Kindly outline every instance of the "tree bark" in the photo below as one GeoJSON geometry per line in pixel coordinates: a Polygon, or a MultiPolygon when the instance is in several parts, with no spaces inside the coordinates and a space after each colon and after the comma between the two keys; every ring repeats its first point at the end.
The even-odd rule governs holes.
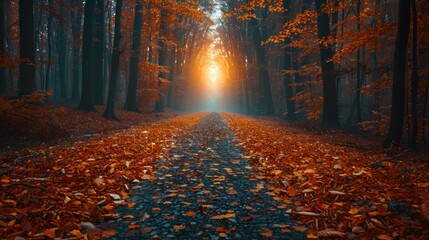
{"type": "MultiPolygon", "coordinates": [[[[166,32],[167,30],[165,21],[167,17],[167,12],[165,9],[161,9],[160,20],[161,21],[160,26],[161,33],[160,36],[161,37],[159,40],[158,65],[162,67],[165,65],[165,51],[166,53],[165,45],[164,41],[165,41],[166,32]]],[[[160,99],[156,102],[154,110],[154,112],[160,112],[163,110],[164,106],[164,95],[162,87],[162,83],[159,79],[158,86],[158,90],[160,94],[160,99]]],[[[165,73],[161,72],[158,76],[160,78],[165,78],[165,73]]],[[[161,7],[164,7],[165,2],[161,7]]]]}
{"type": "Polygon", "coordinates": [[[130,62],[130,69],[128,86],[126,100],[124,107],[125,110],[129,111],[138,112],[137,99],[137,88],[138,72],[139,74],[138,67],[140,54],[141,36],[143,15],[142,12],[143,8],[143,4],[141,0],[137,0],[135,7],[135,13],[133,33],[132,50],[130,62]]]}
{"type": "Polygon", "coordinates": [[[20,38],[20,56],[21,60],[25,60],[20,64],[20,72],[18,86],[20,96],[29,94],[33,93],[36,89],[36,79],[35,58],[34,36],[33,25],[33,0],[19,0],[19,16],[20,38]]]}
{"type": "Polygon", "coordinates": [[[60,15],[58,20],[58,27],[57,34],[58,40],[57,42],[58,60],[60,76],[59,75],[60,85],[60,98],[62,99],[66,99],[67,97],[66,86],[66,73],[65,75],[66,67],[66,38],[65,33],[66,35],[65,13],[63,3],[60,2],[60,7],[59,11],[60,15]]]}
{"type": "MultiPolygon", "coordinates": [[[[293,121],[297,120],[295,112],[296,112],[295,103],[291,98],[293,97],[293,88],[289,85],[292,84],[292,75],[288,73],[284,75],[283,79],[284,81],[285,94],[287,110],[286,120],[293,121]]],[[[291,44],[291,38],[287,37],[284,41],[284,45],[283,68],[285,70],[292,70],[292,49],[289,45],[291,44]]],[[[289,20],[291,12],[291,5],[289,0],[283,0],[283,7],[285,8],[285,12],[283,13],[283,17],[285,22],[289,20]]]]}
{"type": "Polygon", "coordinates": [[[321,60],[322,70],[323,94],[323,106],[322,121],[321,126],[324,128],[334,128],[339,126],[338,113],[338,101],[337,90],[335,82],[334,63],[332,62],[333,52],[331,44],[325,44],[324,41],[330,34],[329,15],[323,11],[323,7],[326,3],[326,0],[315,0],[316,8],[318,13],[317,20],[317,29],[319,41],[320,56],[321,60]]]}
{"type": "Polygon", "coordinates": [[[104,85],[103,66],[104,52],[103,54],[105,40],[104,39],[105,34],[104,23],[104,0],[96,0],[96,6],[94,16],[94,24],[93,29],[94,27],[93,46],[92,44],[93,50],[93,60],[91,64],[92,68],[94,85],[94,102],[96,105],[100,105],[104,104],[104,85]]]}
{"type": "MultiPolygon", "coordinates": [[[[356,77],[357,75],[356,82],[356,112],[357,122],[361,122],[361,96],[360,89],[362,85],[361,74],[361,48],[359,45],[359,47],[356,54],[356,77]]],[[[356,34],[361,34],[360,31],[360,13],[361,1],[359,0],[357,2],[357,29],[358,33],[356,34]]]]}
{"type": "Polygon", "coordinates": [[[253,28],[252,35],[253,33],[253,42],[256,54],[256,60],[258,68],[258,72],[259,86],[262,93],[262,103],[266,109],[266,115],[274,115],[274,109],[271,89],[269,75],[268,71],[265,56],[266,58],[266,53],[264,47],[261,46],[261,34],[256,17],[250,21],[253,28]]]}
{"type": "Polygon", "coordinates": [[[416,3],[416,0],[411,0],[413,24],[412,29],[413,27],[412,37],[413,41],[412,46],[412,53],[413,63],[412,67],[411,86],[411,107],[412,123],[411,136],[409,146],[410,148],[415,150],[417,147],[418,122],[417,101],[419,84],[418,65],[418,57],[417,52],[418,48],[417,43],[418,31],[417,33],[418,23],[416,3]]]}
{"type": "Polygon", "coordinates": [[[85,111],[96,111],[94,104],[94,81],[92,77],[92,71],[91,67],[92,59],[92,41],[93,33],[92,35],[93,25],[93,20],[95,4],[95,0],[87,0],[85,4],[84,23],[83,35],[82,56],[82,82],[81,99],[79,104],[78,109],[85,111]]]}
{"type": "MultiPolygon", "coordinates": [[[[5,45],[5,39],[6,33],[5,28],[6,30],[5,23],[5,10],[6,12],[4,1],[0,0],[0,58],[4,57],[6,56],[5,45]]],[[[4,66],[0,66],[0,94],[4,94],[8,92],[7,87],[6,70],[4,66]]]]}
{"type": "Polygon", "coordinates": [[[80,97],[80,59],[80,49],[81,29],[82,15],[81,10],[82,4],[81,6],[81,1],[72,1],[73,6],[72,19],[72,37],[73,41],[72,52],[72,63],[73,61],[72,69],[73,77],[72,96],[72,100],[77,101],[80,97]]]}
{"type": "Polygon", "coordinates": [[[111,66],[110,78],[109,85],[107,103],[105,111],[103,115],[106,118],[110,119],[119,120],[118,119],[114,112],[115,108],[115,99],[118,74],[119,66],[120,48],[119,50],[121,38],[121,19],[122,5],[122,0],[117,0],[116,4],[115,17],[115,24],[114,35],[111,66]]]}
{"type": "Polygon", "coordinates": [[[393,145],[398,146],[402,137],[404,118],[405,96],[406,63],[406,58],[408,38],[410,27],[410,0],[400,0],[398,8],[398,27],[394,49],[393,70],[392,102],[390,119],[388,132],[383,144],[384,147],[386,148],[393,144],[393,145]]]}

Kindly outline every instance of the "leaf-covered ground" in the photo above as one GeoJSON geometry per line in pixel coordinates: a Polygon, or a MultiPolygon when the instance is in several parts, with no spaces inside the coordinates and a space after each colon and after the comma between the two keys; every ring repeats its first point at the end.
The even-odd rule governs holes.
{"type": "Polygon", "coordinates": [[[250,118],[229,114],[223,114],[240,141],[240,145],[246,149],[254,165],[258,167],[270,181],[276,182],[274,193],[292,206],[291,211],[294,216],[310,228],[307,232],[307,238],[315,238],[327,235],[335,237],[353,239],[429,239],[429,155],[427,149],[419,154],[401,151],[388,153],[382,151],[379,142],[364,139],[352,135],[334,131],[317,134],[285,126],[283,122],[250,118]]]}
{"type": "Polygon", "coordinates": [[[113,228],[116,232],[115,239],[146,239],[150,238],[175,239],[217,239],[221,238],[244,239],[257,239],[267,237],[294,239],[301,239],[306,236],[302,232],[305,228],[294,221],[286,211],[287,205],[281,201],[274,199],[270,192],[272,187],[270,183],[266,182],[250,164],[249,160],[237,146],[237,142],[232,132],[219,114],[213,113],[204,117],[192,130],[172,139],[170,153],[155,164],[154,180],[150,182],[144,181],[137,181],[131,186],[133,190],[126,206],[118,209],[122,217],[101,223],[101,228],[108,230],[113,228]]]}
{"type": "Polygon", "coordinates": [[[239,115],[198,113],[104,134],[77,142],[48,147],[39,147],[1,153],[0,158],[0,239],[27,238],[41,239],[52,238],[98,239],[110,237],[119,239],[157,237],[165,239],[186,238],[234,238],[253,239],[269,237],[278,238],[404,239],[429,239],[429,198],[428,153],[394,152],[386,153],[381,150],[378,142],[336,131],[313,133],[289,127],[283,122],[245,117],[239,115]]]}

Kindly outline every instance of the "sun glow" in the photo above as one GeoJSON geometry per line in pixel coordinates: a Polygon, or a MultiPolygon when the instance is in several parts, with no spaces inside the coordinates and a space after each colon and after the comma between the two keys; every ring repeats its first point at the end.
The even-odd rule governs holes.
{"type": "Polygon", "coordinates": [[[216,84],[219,78],[219,68],[216,64],[212,64],[209,68],[208,72],[209,76],[209,79],[212,85],[216,84]]]}

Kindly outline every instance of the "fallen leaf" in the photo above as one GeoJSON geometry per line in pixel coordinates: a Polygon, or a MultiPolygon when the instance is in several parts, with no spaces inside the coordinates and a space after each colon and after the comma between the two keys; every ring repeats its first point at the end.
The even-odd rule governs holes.
{"type": "Polygon", "coordinates": [[[192,217],[196,216],[196,212],[192,211],[188,211],[186,214],[186,216],[191,217],[192,217]]]}
{"type": "Polygon", "coordinates": [[[230,218],[235,217],[235,213],[228,213],[226,214],[218,214],[214,215],[209,219],[217,220],[226,219],[230,218]]]}
{"type": "Polygon", "coordinates": [[[136,224],[132,224],[128,225],[128,228],[131,229],[135,229],[140,228],[140,225],[136,224]]]}
{"type": "Polygon", "coordinates": [[[141,233],[146,234],[151,232],[152,230],[153,229],[149,227],[145,227],[141,229],[141,233]]]}
{"type": "Polygon", "coordinates": [[[343,232],[342,232],[335,230],[330,229],[327,229],[317,232],[317,236],[323,238],[343,238],[347,235],[343,232]]]}
{"type": "Polygon", "coordinates": [[[54,239],[56,237],[56,233],[55,233],[57,229],[58,228],[52,228],[48,229],[45,229],[43,233],[48,237],[54,239]]]}
{"type": "Polygon", "coordinates": [[[378,235],[377,238],[377,239],[382,240],[390,240],[394,239],[390,236],[385,234],[380,234],[382,235],[378,235]]]}
{"type": "Polygon", "coordinates": [[[297,231],[302,232],[304,232],[308,229],[306,227],[300,226],[293,226],[293,228],[297,231]]]}
{"type": "Polygon", "coordinates": [[[70,230],[70,234],[79,238],[82,238],[83,236],[83,234],[79,231],[81,230],[75,229],[71,231],[70,230]]]}
{"type": "Polygon", "coordinates": [[[183,225],[175,225],[173,226],[174,230],[183,230],[187,227],[186,226],[182,224],[183,225]]]}
{"type": "Polygon", "coordinates": [[[294,187],[292,186],[288,186],[286,191],[287,191],[288,196],[294,197],[295,195],[296,197],[296,191],[294,187]]]}
{"type": "Polygon", "coordinates": [[[114,230],[103,230],[102,233],[102,237],[105,238],[112,237],[116,235],[116,231],[114,230]]]}

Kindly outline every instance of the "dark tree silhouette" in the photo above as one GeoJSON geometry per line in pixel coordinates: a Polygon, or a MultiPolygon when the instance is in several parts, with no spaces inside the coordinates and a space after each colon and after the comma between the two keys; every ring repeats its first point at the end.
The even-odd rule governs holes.
{"type": "Polygon", "coordinates": [[[47,58],[47,62],[45,72],[45,84],[44,88],[45,90],[49,89],[51,73],[52,57],[52,38],[54,17],[53,16],[54,7],[53,4],[53,0],[48,0],[48,13],[47,34],[47,51],[48,55],[47,58]]]}
{"type": "Polygon", "coordinates": [[[255,17],[250,23],[253,29],[252,31],[253,43],[255,49],[256,55],[256,61],[258,68],[258,78],[260,90],[262,93],[262,104],[266,109],[266,115],[274,115],[274,106],[273,104],[271,88],[269,76],[266,60],[266,53],[265,49],[261,44],[262,39],[260,30],[258,25],[258,21],[255,17]]]}
{"type": "Polygon", "coordinates": [[[20,96],[29,94],[33,93],[36,89],[36,70],[34,65],[35,63],[35,48],[34,44],[33,19],[33,0],[19,0],[19,16],[20,38],[20,57],[23,62],[21,62],[19,70],[20,72],[18,85],[19,91],[20,96]]]}
{"type": "Polygon", "coordinates": [[[323,94],[323,106],[322,123],[322,127],[327,128],[334,128],[339,126],[338,113],[338,104],[337,91],[335,82],[334,65],[332,61],[333,54],[332,45],[323,43],[323,42],[330,34],[330,30],[329,15],[323,10],[323,6],[326,4],[326,0],[315,0],[316,10],[318,14],[317,19],[317,29],[319,40],[319,45],[321,62],[322,70],[323,94]]]}
{"type": "Polygon", "coordinates": [[[58,54],[59,71],[60,73],[59,77],[60,83],[60,97],[63,99],[67,98],[66,83],[66,32],[66,28],[67,24],[65,24],[66,19],[65,18],[65,14],[64,3],[60,2],[60,6],[59,11],[60,15],[58,18],[57,48],[58,54]]]}
{"type": "Polygon", "coordinates": [[[82,14],[80,10],[82,3],[81,1],[71,1],[73,9],[71,14],[72,22],[72,37],[73,41],[72,52],[72,63],[73,61],[72,69],[73,77],[72,94],[72,98],[75,102],[79,99],[80,95],[80,57],[80,49],[81,43],[80,45],[81,30],[82,14]]]}
{"type": "MultiPolygon", "coordinates": [[[[5,28],[5,13],[6,9],[5,6],[4,1],[0,1],[0,57],[2,57],[6,55],[5,48],[5,33],[6,35],[5,28]]],[[[0,94],[5,93],[7,93],[7,87],[6,72],[4,66],[0,66],[0,94]]]]}
{"type": "Polygon", "coordinates": [[[392,102],[390,119],[388,132],[383,144],[384,147],[388,147],[391,145],[399,145],[402,135],[404,119],[405,95],[406,62],[406,58],[408,38],[410,27],[410,0],[400,0],[398,8],[398,28],[396,36],[396,40],[394,50],[393,73],[392,102]]]}
{"type": "Polygon", "coordinates": [[[418,21],[416,4],[416,0],[411,0],[413,24],[412,29],[413,27],[412,37],[413,41],[412,46],[412,51],[413,63],[412,67],[411,86],[411,106],[412,122],[411,137],[409,147],[413,149],[417,148],[418,121],[417,100],[419,84],[418,65],[418,58],[417,51],[418,49],[417,44],[418,34],[417,30],[418,26],[418,21]]]}
{"type": "MultiPolygon", "coordinates": [[[[166,52],[164,40],[165,41],[166,30],[167,32],[165,21],[167,17],[167,12],[164,8],[161,11],[160,21],[161,21],[160,27],[162,39],[160,39],[158,57],[159,58],[158,63],[161,66],[165,65],[165,52],[166,52]]],[[[161,88],[162,82],[160,81],[159,80],[158,85],[160,93],[160,99],[156,102],[154,110],[154,112],[160,112],[162,111],[164,107],[164,103],[165,99],[164,100],[164,95],[161,88]]],[[[165,74],[166,73],[163,72],[159,73],[159,78],[165,78],[165,74]]],[[[161,7],[166,7],[162,5],[161,7]]]]}
{"type": "Polygon", "coordinates": [[[104,104],[104,78],[103,74],[104,54],[103,49],[104,51],[104,45],[105,41],[104,40],[105,36],[104,21],[104,0],[96,0],[96,5],[94,15],[94,23],[93,50],[92,48],[93,54],[92,69],[94,85],[94,104],[99,105],[104,104]]]}
{"type": "Polygon", "coordinates": [[[130,62],[130,69],[128,86],[126,100],[124,107],[124,110],[138,112],[137,99],[137,90],[138,68],[140,52],[142,25],[143,16],[142,13],[143,8],[143,4],[141,0],[137,0],[135,7],[135,13],[133,33],[132,50],[130,62]]]}
{"type": "Polygon", "coordinates": [[[84,20],[83,38],[82,51],[82,88],[80,104],[79,103],[78,109],[85,111],[96,111],[94,104],[94,99],[93,95],[94,89],[94,84],[93,82],[91,65],[92,59],[92,41],[93,19],[95,3],[95,0],[87,0],[85,5],[84,20]]]}
{"type": "MultiPolygon", "coordinates": [[[[294,101],[290,99],[293,97],[293,89],[290,85],[292,82],[292,75],[290,74],[285,74],[283,78],[284,82],[285,94],[287,110],[286,120],[292,121],[296,120],[296,116],[295,111],[296,113],[295,105],[294,101]]],[[[290,37],[286,37],[284,41],[283,64],[283,69],[286,70],[292,70],[292,48],[288,45],[292,42],[290,37]]],[[[291,5],[289,0],[283,0],[283,6],[286,10],[283,14],[284,20],[287,21],[289,20],[291,11],[291,5]]]]}
{"type": "Polygon", "coordinates": [[[114,112],[115,108],[115,99],[118,74],[119,64],[120,51],[119,46],[120,48],[121,34],[121,21],[122,5],[122,0],[117,0],[116,4],[115,17],[115,24],[113,44],[112,63],[111,61],[110,77],[108,93],[107,103],[105,111],[103,115],[106,118],[110,119],[119,120],[118,119],[114,112]]]}

